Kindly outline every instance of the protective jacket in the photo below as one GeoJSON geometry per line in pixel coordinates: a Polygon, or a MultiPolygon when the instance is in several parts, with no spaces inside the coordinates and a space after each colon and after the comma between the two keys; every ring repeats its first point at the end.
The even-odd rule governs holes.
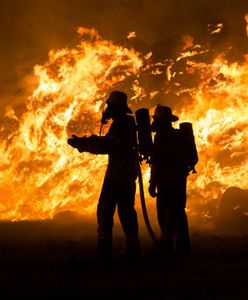
{"type": "Polygon", "coordinates": [[[104,136],[92,136],[89,143],[88,148],[88,152],[95,154],[108,154],[108,164],[105,177],[107,179],[119,180],[122,181],[126,179],[136,179],[137,175],[135,160],[136,146],[136,139],[135,122],[133,117],[129,115],[123,115],[123,116],[113,121],[106,135],[104,136]]]}

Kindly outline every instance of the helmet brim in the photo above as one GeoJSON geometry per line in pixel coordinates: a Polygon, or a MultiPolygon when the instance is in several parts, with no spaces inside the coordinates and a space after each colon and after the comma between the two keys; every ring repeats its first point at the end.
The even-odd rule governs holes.
{"type": "Polygon", "coordinates": [[[127,113],[132,113],[132,110],[127,106],[129,105],[123,104],[122,104],[111,101],[111,99],[107,99],[106,102],[107,105],[115,105],[113,106],[118,107],[119,110],[127,113]]]}
{"type": "Polygon", "coordinates": [[[171,117],[171,121],[174,122],[178,121],[179,119],[177,116],[173,115],[171,117]]]}
{"type": "Polygon", "coordinates": [[[168,120],[172,122],[175,122],[179,120],[180,119],[176,116],[172,114],[173,115],[167,116],[163,115],[159,116],[157,115],[153,115],[153,119],[161,119],[168,120]]]}

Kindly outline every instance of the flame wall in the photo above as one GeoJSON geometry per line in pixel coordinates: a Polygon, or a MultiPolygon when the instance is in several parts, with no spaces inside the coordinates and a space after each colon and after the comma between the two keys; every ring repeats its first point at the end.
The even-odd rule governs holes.
{"type": "MultiPolygon", "coordinates": [[[[248,188],[247,161],[247,132],[248,114],[247,107],[248,61],[244,58],[243,62],[229,62],[223,52],[207,57],[210,50],[200,45],[195,45],[190,37],[184,37],[184,47],[175,59],[154,61],[152,53],[142,54],[133,49],[118,45],[104,39],[93,29],[78,28],[81,39],[77,47],[50,51],[48,62],[43,65],[37,65],[34,70],[38,83],[36,88],[26,102],[22,113],[17,113],[12,106],[5,107],[5,117],[8,121],[8,126],[1,125],[1,148],[2,158],[0,166],[0,218],[12,220],[49,218],[58,212],[66,210],[73,210],[83,214],[94,214],[106,165],[106,157],[79,153],[67,145],[67,137],[74,133],[79,135],[98,133],[102,106],[110,90],[117,88],[124,89],[129,95],[130,105],[134,110],[144,105],[152,109],[156,103],[171,104],[181,120],[193,122],[200,161],[197,167],[198,175],[189,177],[189,211],[193,214],[202,214],[201,207],[219,197],[227,187],[234,185],[243,188],[248,188]],[[172,99],[180,98],[179,102],[172,99]]],[[[144,166],[145,181],[147,186],[148,170],[144,166]]],[[[135,34],[130,33],[129,38],[135,38],[135,34]]],[[[205,207],[203,213],[208,215],[205,207]]]]}

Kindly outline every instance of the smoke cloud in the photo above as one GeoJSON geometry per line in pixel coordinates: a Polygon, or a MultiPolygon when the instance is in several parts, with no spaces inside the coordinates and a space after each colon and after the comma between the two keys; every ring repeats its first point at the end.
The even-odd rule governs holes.
{"type": "Polygon", "coordinates": [[[248,12],[247,4],[243,0],[233,1],[219,0],[215,2],[191,0],[160,0],[156,1],[146,0],[122,0],[118,1],[110,0],[103,1],[91,0],[9,0],[0,0],[0,34],[1,38],[0,53],[1,57],[0,64],[1,71],[0,76],[0,110],[2,116],[6,104],[19,105],[31,92],[35,86],[35,80],[32,76],[33,65],[45,63],[49,49],[75,46],[77,38],[75,32],[76,26],[91,27],[96,28],[104,38],[112,40],[116,43],[127,43],[126,35],[131,31],[135,31],[137,39],[129,42],[129,46],[133,46],[138,50],[144,52],[152,50],[154,59],[169,58],[175,56],[178,50],[183,45],[182,36],[189,35],[193,37],[195,42],[203,44],[208,43],[216,52],[227,47],[234,47],[228,59],[238,60],[247,50],[248,42],[245,29],[246,25],[244,17],[248,12]],[[218,34],[209,35],[209,30],[214,28],[219,23],[223,23],[223,30],[218,34]]]}

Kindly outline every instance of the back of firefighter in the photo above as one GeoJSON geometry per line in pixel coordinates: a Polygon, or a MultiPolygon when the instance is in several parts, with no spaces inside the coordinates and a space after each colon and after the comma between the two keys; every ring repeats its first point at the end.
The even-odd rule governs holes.
{"type": "Polygon", "coordinates": [[[117,206],[119,218],[126,238],[126,253],[129,258],[137,258],[140,253],[140,249],[138,233],[138,226],[137,215],[134,206],[135,202],[136,180],[137,176],[136,167],[136,130],[134,117],[130,115],[131,111],[127,104],[127,95],[120,91],[112,91],[106,102],[107,106],[103,113],[102,124],[106,123],[110,118],[113,121],[106,135],[102,136],[93,135],[87,138],[78,138],[78,150],[81,152],[86,151],[95,154],[108,154],[108,164],[97,208],[97,218],[98,222],[97,237],[97,252],[98,258],[103,260],[111,258],[112,254],[112,238],[113,218],[117,206]]]}
{"type": "Polygon", "coordinates": [[[157,105],[153,117],[152,130],[155,132],[153,153],[151,163],[151,174],[149,192],[152,197],[157,197],[157,215],[158,221],[161,231],[160,245],[166,253],[172,253],[174,249],[174,240],[177,255],[188,256],[190,253],[190,242],[187,216],[185,211],[186,203],[186,184],[189,168],[185,162],[185,152],[187,148],[186,141],[182,136],[181,131],[172,127],[172,123],[178,120],[177,116],[173,115],[171,110],[168,106],[157,105]]]}

